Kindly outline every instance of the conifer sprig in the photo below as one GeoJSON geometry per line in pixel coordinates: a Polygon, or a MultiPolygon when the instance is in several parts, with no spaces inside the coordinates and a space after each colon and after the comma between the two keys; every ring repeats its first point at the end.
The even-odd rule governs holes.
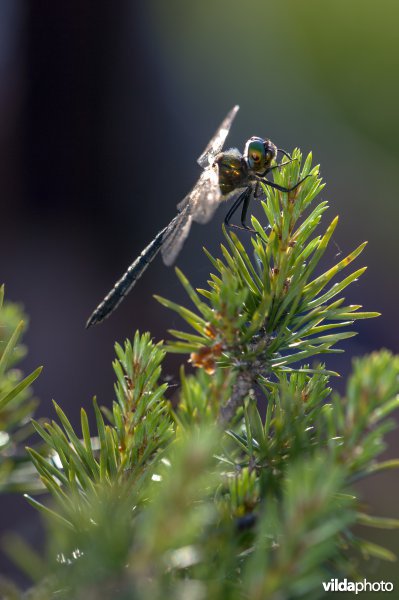
{"type": "MultiPolygon", "coordinates": [[[[133,344],[127,339],[123,348],[118,344],[114,345],[117,357],[113,364],[117,380],[115,386],[117,400],[113,404],[113,412],[105,411],[111,422],[107,425],[95,398],[93,402],[97,430],[94,436],[90,430],[88,416],[85,410],[81,408],[81,434],[76,434],[68,418],[58,405],[53,403],[62,427],[54,421],[43,425],[33,420],[34,427],[46,444],[49,451],[45,455],[29,447],[28,451],[45,487],[56,498],[60,511],[60,518],[66,520],[72,528],[77,526],[76,520],[79,516],[78,505],[86,503],[85,494],[103,493],[103,486],[117,486],[126,480],[127,474],[130,481],[137,480],[144,481],[153,474],[151,467],[158,461],[174,434],[168,407],[164,397],[167,384],[157,385],[161,371],[160,366],[165,354],[159,345],[154,345],[148,333],[141,335],[136,333],[133,344]],[[66,494],[66,490],[72,490],[72,495],[66,494]]],[[[54,515],[53,511],[29,496],[30,502],[45,513],[54,515]]]]}
{"type": "MultiPolygon", "coordinates": [[[[359,268],[336,283],[334,278],[362,252],[364,243],[321,275],[316,272],[338,222],[335,218],[321,236],[315,233],[328,204],[310,205],[324,187],[309,155],[301,170],[299,150],[294,152],[294,161],[274,174],[275,181],[286,188],[308,174],[301,187],[288,194],[265,188],[264,223],[253,217],[252,258],[237,235],[226,232],[221,259],[208,255],[214,268],[206,290],[196,290],[178,269],[178,276],[194,305],[194,311],[159,297],[161,303],[179,313],[194,331],[170,331],[177,340],[168,344],[168,350],[190,355],[195,371],[187,376],[182,366],[180,391],[173,407],[166,399],[167,385],[159,383],[165,348],[144,334],[115,347],[116,398],[111,409],[94,407],[96,428],[90,427],[87,413],[81,411],[81,430],[77,433],[60,407],[55,405],[58,422],[34,425],[46,446],[28,452],[53,501],[28,500],[46,515],[49,525],[47,559],[40,559],[13,538],[8,541],[7,550],[38,582],[30,597],[42,600],[97,598],[105,599],[160,600],[164,598],[294,600],[322,597],[324,580],[354,572],[353,552],[393,561],[393,552],[363,538],[352,526],[397,529],[399,521],[376,516],[364,506],[354,486],[355,481],[399,466],[399,460],[380,461],[385,435],[394,425],[388,417],[399,405],[399,359],[384,351],[356,361],[344,395],[333,393],[330,382],[332,373],[323,365],[309,365],[307,359],[337,351],[336,345],[355,333],[348,330],[355,320],[378,315],[346,304],[341,292],[365,270],[359,268]]],[[[0,592],[11,590],[0,581],[0,592]]]]}
{"type": "Polygon", "coordinates": [[[195,312],[157,296],[162,304],[178,313],[194,330],[195,334],[174,330],[169,331],[178,341],[170,341],[167,346],[169,352],[190,353],[192,363],[212,373],[217,366],[231,366],[236,369],[253,367],[254,378],[290,368],[294,364],[320,354],[342,351],[334,347],[340,342],[357,334],[353,331],[339,331],[352,325],[355,320],[379,316],[377,312],[359,312],[360,306],[344,306],[344,298],[336,298],[365,271],[365,267],[356,270],[340,281],[331,284],[331,280],[358,257],[365,247],[365,242],[321,275],[311,278],[332,237],[339,218],[332,221],[323,235],[312,236],[328,206],[324,201],[318,204],[307,217],[303,215],[324,187],[317,167],[310,168],[313,155],[309,154],[301,170],[301,153],[296,149],[293,154],[294,161],[276,171],[275,182],[283,186],[288,186],[310,174],[300,187],[289,194],[264,186],[265,199],[262,203],[266,221],[262,223],[252,216],[252,224],[258,235],[252,235],[253,260],[235,233],[224,231],[227,244],[221,247],[223,259],[215,258],[205,251],[217,273],[211,274],[207,289],[194,289],[186,277],[177,269],[177,275],[195,307],[195,312]],[[262,361],[262,369],[255,365],[257,359],[262,361]]]}
{"type": "MultiPolygon", "coordinates": [[[[51,519],[56,535],[49,550],[51,579],[47,579],[49,592],[38,597],[50,599],[63,588],[67,597],[80,599],[89,593],[107,599],[118,593],[130,598],[161,598],[166,592],[171,596],[194,589],[199,580],[204,598],[242,600],[249,592],[251,597],[264,599],[321,597],[321,581],[350,568],[346,549],[359,549],[363,555],[393,560],[392,552],[353,534],[351,527],[356,523],[363,527],[398,528],[399,521],[368,514],[351,486],[354,480],[398,465],[375,462],[384,449],[383,436],[393,426],[384,419],[399,405],[399,361],[388,352],[381,352],[356,362],[344,398],[332,393],[322,366],[314,373],[279,373],[278,380],[262,385],[268,400],[267,414],[262,418],[253,398],[248,400],[241,415],[233,426],[224,432],[215,426],[214,405],[228,398],[233,380],[222,368],[211,377],[200,368],[194,376],[184,376],[180,403],[175,410],[175,437],[171,444],[167,442],[160,461],[152,461],[150,470],[142,463],[139,468],[152,476],[137,477],[137,471],[126,469],[124,478],[119,478],[111,471],[102,481],[93,473],[91,485],[82,485],[82,479],[73,471],[63,480],[67,468],[60,465],[51,473],[54,486],[47,486],[55,501],[56,513],[50,508],[43,509],[51,519]]],[[[70,430],[68,456],[78,453],[77,442],[70,430]]],[[[143,360],[157,350],[147,338],[143,360]]],[[[60,412],[59,418],[65,431],[70,427],[60,412]]],[[[47,429],[53,442],[59,431],[47,429]]]]}

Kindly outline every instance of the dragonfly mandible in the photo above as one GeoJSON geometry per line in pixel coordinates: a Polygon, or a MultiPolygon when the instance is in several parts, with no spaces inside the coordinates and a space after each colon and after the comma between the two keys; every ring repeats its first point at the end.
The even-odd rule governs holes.
{"type": "Polygon", "coordinates": [[[286,188],[266,179],[267,172],[287,164],[292,160],[287,152],[276,147],[270,140],[252,136],[247,142],[243,154],[234,148],[221,152],[239,106],[235,106],[229,112],[197,161],[203,170],[196,184],[186,197],[177,205],[178,213],[166,227],[161,230],[130,266],[94,311],[86,323],[87,328],[102,321],[112,313],[132,288],[160,251],[165,265],[169,266],[174,263],[188,235],[193,221],[204,224],[210,221],[222,200],[235,199],[224,220],[226,226],[253,231],[246,223],[246,217],[251,197],[258,197],[260,182],[283,192],[290,192],[297,188],[305,179],[300,180],[290,188],[286,188]],[[232,216],[241,207],[241,226],[230,223],[232,216]],[[271,166],[279,152],[286,156],[289,161],[271,166]]]}

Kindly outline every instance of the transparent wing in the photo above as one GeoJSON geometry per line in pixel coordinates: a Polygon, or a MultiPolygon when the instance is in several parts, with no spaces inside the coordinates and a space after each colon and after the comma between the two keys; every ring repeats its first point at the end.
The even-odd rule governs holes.
{"type": "Polygon", "coordinates": [[[161,251],[164,263],[169,266],[176,260],[189,233],[192,221],[203,224],[208,222],[213,216],[219,204],[221,196],[218,169],[217,165],[212,165],[213,158],[221,151],[233,121],[239,109],[237,104],[230,111],[198,160],[199,164],[204,170],[195,186],[191,191],[177,206],[179,213],[168,226],[164,235],[161,251]]]}
{"type": "Polygon", "coordinates": [[[186,204],[182,211],[175,217],[169,225],[164,235],[162,249],[161,247],[161,252],[164,264],[168,266],[172,265],[176,259],[190,231],[192,219],[189,210],[189,204],[186,204]]]}
{"type": "Polygon", "coordinates": [[[221,193],[219,183],[219,177],[217,164],[204,170],[195,186],[189,195],[188,201],[190,208],[190,212],[193,221],[203,224],[211,220],[218,207],[221,200],[221,193]]]}
{"type": "Polygon", "coordinates": [[[213,166],[204,170],[197,183],[192,190],[178,205],[179,213],[167,228],[163,238],[162,250],[161,250],[164,263],[169,266],[175,261],[189,233],[192,221],[200,223],[206,223],[212,218],[220,202],[221,194],[218,182],[218,174],[217,167],[213,166]]]}
{"type": "Polygon", "coordinates": [[[198,159],[197,162],[202,168],[206,168],[211,162],[214,157],[221,151],[234,119],[239,109],[238,104],[231,109],[213,137],[208,144],[204,151],[198,159]]]}
{"type": "Polygon", "coordinates": [[[219,185],[218,168],[216,164],[204,170],[199,179],[194,187],[177,206],[178,209],[181,213],[185,207],[189,204],[189,213],[194,221],[201,223],[207,223],[212,217],[216,210],[220,200],[221,194],[219,185]]]}

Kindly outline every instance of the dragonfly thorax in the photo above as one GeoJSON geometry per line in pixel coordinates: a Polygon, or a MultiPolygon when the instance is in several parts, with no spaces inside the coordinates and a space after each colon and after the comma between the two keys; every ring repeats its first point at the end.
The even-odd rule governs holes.
{"type": "Polygon", "coordinates": [[[248,166],[244,158],[237,149],[231,149],[227,151],[219,153],[215,158],[212,165],[217,165],[218,171],[219,186],[222,195],[226,195],[248,184],[248,166]]]}
{"type": "Polygon", "coordinates": [[[250,170],[254,171],[256,173],[261,173],[270,168],[272,161],[277,157],[277,148],[270,140],[257,137],[251,137],[246,143],[244,151],[244,156],[250,170]]]}
{"type": "Polygon", "coordinates": [[[235,106],[229,112],[199,158],[198,163],[203,170],[197,182],[193,188],[177,206],[178,213],[165,228],[160,231],[130,266],[91,315],[87,323],[88,327],[105,319],[120,303],[156,256],[161,251],[164,263],[169,266],[175,261],[189,233],[192,222],[207,223],[213,216],[219,205],[220,200],[235,199],[224,220],[226,226],[257,233],[246,225],[246,217],[250,200],[258,197],[259,183],[288,194],[300,186],[309,174],[289,188],[267,179],[266,174],[272,170],[294,161],[286,151],[277,148],[271,141],[256,137],[249,138],[242,155],[236,148],[222,151],[226,138],[239,107],[235,106]],[[241,206],[241,225],[230,225],[231,218],[241,206]],[[287,157],[289,161],[271,166],[279,151],[287,157]]]}

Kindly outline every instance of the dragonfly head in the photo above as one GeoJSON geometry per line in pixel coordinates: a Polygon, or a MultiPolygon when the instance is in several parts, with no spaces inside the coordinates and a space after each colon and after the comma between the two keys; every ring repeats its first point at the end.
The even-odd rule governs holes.
{"type": "Polygon", "coordinates": [[[256,172],[262,172],[269,168],[272,162],[277,157],[277,148],[270,140],[266,140],[258,137],[251,137],[247,142],[245,147],[244,156],[250,169],[256,172]]]}

